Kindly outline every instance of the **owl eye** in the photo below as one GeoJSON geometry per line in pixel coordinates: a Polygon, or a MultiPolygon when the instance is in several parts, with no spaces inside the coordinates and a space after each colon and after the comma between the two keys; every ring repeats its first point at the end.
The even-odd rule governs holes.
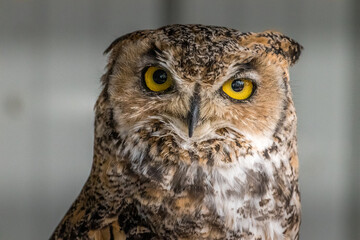
{"type": "Polygon", "coordinates": [[[165,70],[159,67],[153,66],[149,66],[145,71],[144,76],[144,80],[146,87],[150,90],[155,92],[159,92],[164,91],[168,89],[172,86],[173,81],[169,73],[165,70]]]}
{"type": "Polygon", "coordinates": [[[222,87],[222,91],[230,97],[237,100],[244,100],[249,98],[252,94],[254,90],[254,85],[252,81],[248,79],[230,79],[224,83],[222,87]]]}

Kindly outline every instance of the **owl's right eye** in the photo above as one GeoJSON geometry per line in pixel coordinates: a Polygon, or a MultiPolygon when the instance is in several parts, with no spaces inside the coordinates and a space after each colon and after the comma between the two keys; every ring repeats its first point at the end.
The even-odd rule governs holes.
{"type": "Polygon", "coordinates": [[[230,79],[224,83],[222,87],[222,91],[231,98],[237,100],[245,100],[249,98],[253,94],[254,90],[254,86],[253,82],[249,79],[230,79]]]}
{"type": "Polygon", "coordinates": [[[143,76],[146,87],[150,90],[154,92],[162,92],[167,90],[172,86],[173,82],[173,81],[169,73],[165,69],[155,66],[151,66],[146,69],[145,68],[145,72],[143,76]]]}

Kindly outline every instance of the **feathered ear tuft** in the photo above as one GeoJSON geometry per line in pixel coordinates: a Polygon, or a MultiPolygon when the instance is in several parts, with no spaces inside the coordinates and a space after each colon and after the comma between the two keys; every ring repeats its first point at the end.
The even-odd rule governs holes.
{"type": "Polygon", "coordinates": [[[278,32],[268,31],[258,33],[249,33],[245,38],[241,40],[241,44],[253,50],[254,52],[259,54],[266,53],[271,54],[268,56],[279,57],[282,59],[286,60],[287,64],[290,66],[296,63],[300,55],[303,48],[301,45],[292,39],[278,32]]]}
{"type": "Polygon", "coordinates": [[[106,49],[103,53],[105,55],[109,55],[108,58],[108,62],[106,67],[107,71],[107,72],[102,76],[101,81],[105,86],[109,78],[113,72],[113,68],[119,55],[123,50],[123,48],[122,48],[124,44],[127,40],[132,41],[134,41],[146,35],[140,33],[143,31],[137,31],[135,32],[129,33],[115,39],[106,49]]]}
{"type": "Polygon", "coordinates": [[[268,39],[267,44],[267,51],[272,51],[275,53],[283,55],[288,62],[290,66],[291,66],[296,63],[300,56],[303,48],[299,43],[292,39],[278,32],[268,31],[261,33],[258,34],[258,37],[263,38],[263,37],[268,39]]]}
{"type": "Polygon", "coordinates": [[[121,50],[121,42],[128,38],[129,34],[126,34],[114,40],[106,49],[103,53],[105,55],[109,54],[107,66],[106,64],[106,72],[101,78],[101,82],[105,87],[108,82],[109,78],[112,74],[113,72],[113,68],[115,64],[119,54],[121,50]]]}
{"type": "Polygon", "coordinates": [[[103,53],[105,55],[111,52],[114,48],[114,47],[127,38],[129,38],[127,37],[131,34],[127,34],[125,35],[124,35],[120,37],[119,37],[112,42],[106,49],[103,53]]]}

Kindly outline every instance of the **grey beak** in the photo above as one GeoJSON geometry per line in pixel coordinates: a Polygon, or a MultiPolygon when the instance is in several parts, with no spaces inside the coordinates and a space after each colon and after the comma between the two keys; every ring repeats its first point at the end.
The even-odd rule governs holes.
{"type": "Polygon", "coordinates": [[[190,110],[187,117],[188,127],[188,134],[190,138],[192,137],[195,129],[197,125],[199,119],[200,105],[200,98],[199,94],[195,92],[195,93],[192,97],[190,103],[190,110]]]}

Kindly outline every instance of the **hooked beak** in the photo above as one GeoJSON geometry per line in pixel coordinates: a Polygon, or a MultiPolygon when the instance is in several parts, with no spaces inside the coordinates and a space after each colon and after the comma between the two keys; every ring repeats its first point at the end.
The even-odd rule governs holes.
{"type": "Polygon", "coordinates": [[[192,137],[195,129],[197,125],[199,119],[199,115],[200,109],[199,110],[200,104],[200,97],[198,93],[196,92],[195,92],[190,101],[190,111],[189,111],[187,116],[188,128],[188,134],[190,138],[192,137]]]}

